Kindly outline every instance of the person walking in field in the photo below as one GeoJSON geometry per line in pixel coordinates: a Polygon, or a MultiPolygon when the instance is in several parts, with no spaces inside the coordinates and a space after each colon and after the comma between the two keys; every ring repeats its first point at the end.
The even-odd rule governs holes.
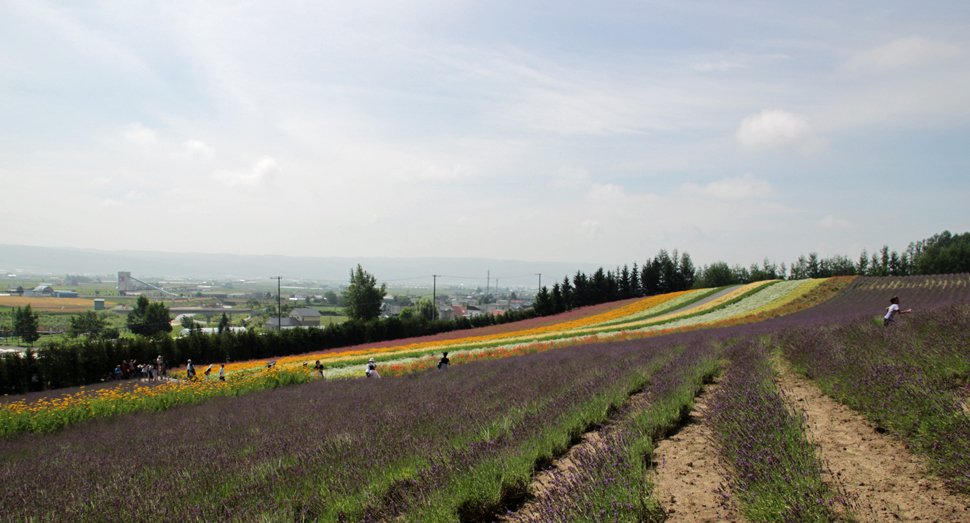
{"type": "Polygon", "coordinates": [[[382,378],[376,369],[376,363],[374,358],[370,358],[369,362],[367,364],[365,374],[367,378],[373,377],[378,379],[382,378]]]}
{"type": "Polygon", "coordinates": [[[220,364],[219,375],[219,380],[224,382],[225,380],[225,366],[224,364],[220,364]]]}
{"type": "Polygon", "coordinates": [[[443,352],[443,356],[439,361],[437,365],[438,370],[441,371],[446,370],[450,362],[447,352],[443,352]]]}
{"type": "Polygon", "coordinates": [[[895,316],[898,314],[904,314],[913,312],[911,308],[906,310],[900,310],[899,301],[899,297],[892,297],[890,301],[891,305],[886,308],[886,314],[884,317],[884,326],[888,326],[889,324],[894,322],[895,316]]]}
{"type": "Polygon", "coordinates": [[[213,364],[211,364],[205,369],[204,373],[206,381],[208,381],[213,367],[213,364]]]}
{"type": "Polygon", "coordinates": [[[188,380],[193,380],[195,376],[195,368],[192,363],[192,359],[188,359],[187,361],[186,374],[188,380]]]}

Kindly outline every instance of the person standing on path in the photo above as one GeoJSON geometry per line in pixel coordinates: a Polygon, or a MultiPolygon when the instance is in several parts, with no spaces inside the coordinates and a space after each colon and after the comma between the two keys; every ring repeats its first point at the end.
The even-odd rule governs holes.
{"type": "Polygon", "coordinates": [[[450,362],[447,352],[443,352],[443,356],[439,361],[437,365],[438,370],[441,371],[446,370],[450,362]]]}
{"type": "Polygon", "coordinates": [[[911,308],[906,310],[900,310],[899,301],[899,297],[892,297],[890,301],[891,305],[886,308],[886,314],[884,317],[884,326],[888,326],[889,324],[894,322],[895,314],[904,314],[913,312],[911,308]]]}
{"type": "Polygon", "coordinates": [[[368,378],[374,377],[380,379],[381,377],[376,369],[376,363],[374,358],[370,358],[369,362],[367,364],[365,374],[368,378]]]}

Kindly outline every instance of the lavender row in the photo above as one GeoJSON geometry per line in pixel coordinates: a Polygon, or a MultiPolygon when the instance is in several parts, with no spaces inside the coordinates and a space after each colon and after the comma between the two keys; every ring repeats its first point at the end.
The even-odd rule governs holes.
{"type": "Polygon", "coordinates": [[[705,340],[693,343],[670,361],[655,377],[644,392],[650,403],[648,408],[628,407],[629,411],[620,414],[618,424],[603,431],[602,441],[579,449],[571,459],[576,465],[553,475],[548,489],[541,494],[534,507],[527,513],[516,515],[512,520],[530,523],[561,522],[638,522],[663,521],[666,516],[654,497],[648,468],[655,441],[683,422],[692,408],[694,399],[706,381],[711,381],[717,370],[715,346],[705,340]]]}
{"type": "Polygon", "coordinates": [[[0,512],[7,521],[249,521],[261,518],[275,520],[366,521],[400,515],[434,513],[430,520],[453,521],[459,513],[482,515],[495,509],[529,479],[533,463],[547,461],[563,450],[590,424],[602,419],[634,389],[641,386],[672,351],[666,339],[578,347],[512,359],[466,364],[451,369],[382,380],[318,381],[302,386],[214,400],[172,411],[143,413],[83,423],[51,436],[24,435],[0,443],[0,512]],[[511,471],[501,480],[489,479],[495,470],[511,471]]]}
{"type": "Polygon", "coordinates": [[[864,319],[845,321],[831,327],[801,328],[784,331],[779,338],[785,356],[802,372],[814,380],[828,394],[908,441],[917,451],[929,457],[928,463],[957,490],[970,493],[970,418],[962,408],[960,391],[970,382],[970,304],[948,306],[901,317],[895,323],[885,327],[864,319]]]}
{"type": "Polygon", "coordinates": [[[713,395],[705,421],[710,429],[712,440],[728,478],[728,490],[737,508],[751,521],[803,522],[808,521],[840,521],[840,511],[849,506],[844,492],[835,492],[823,479],[823,465],[806,436],[804,415],[782,391],[775,389],[767,347],[750,337],[732,345],[725,356],[731,361],[721,386],[713,395]]]}

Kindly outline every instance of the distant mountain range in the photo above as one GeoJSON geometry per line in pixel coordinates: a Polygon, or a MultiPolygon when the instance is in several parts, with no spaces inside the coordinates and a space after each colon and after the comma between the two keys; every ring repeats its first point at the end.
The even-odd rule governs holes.
{"type": "MultiPolygon", "coordinates": [[[[0,269],[5,274],[20,270],[26,273],[58,275],[115,275],[120,271],[128,271],[137,278],[189,278],[248,279],[281,276],[285,278],[348,282],[350,270],[360,263],[364,269],[393,287],[394,283],[431,283],[433,274],[439,274],[438,283],[444,285],[464,284],[468,286],[485,285],[488,272],[493,286],[497,277],[502,286],[536,286],[541,272],[543,282],[547,287],[567,275],[572,276],[577,270],[589,274],[598,269],[600,265],[577,262],[535,262],[478,258],[369,258],[325,257],[295,257],[275,255],[251,255],[122,251],[25,246],[0,244],[0,269]]],[[[603,269],[610,270],[616,267],[607,265],[603,269]]]]}

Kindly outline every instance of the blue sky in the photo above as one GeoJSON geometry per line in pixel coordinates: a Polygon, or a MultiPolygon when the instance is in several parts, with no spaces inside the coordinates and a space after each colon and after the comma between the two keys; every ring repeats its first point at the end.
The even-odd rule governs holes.
{"type": "Polygon", "coordinates": [[[611,264],[641,262],[661,248],[687,250],[699,265],[719,260],[745,264],[767,258],[789,262],[802,253],[859,255],[887,244],[896,249],[945,229],[970,231],[970,4],[963,2],[439,2],[53,2],[12,0],[0,4],[0,243],[181,252],[367,257],[474,257],[611,264]]]}

